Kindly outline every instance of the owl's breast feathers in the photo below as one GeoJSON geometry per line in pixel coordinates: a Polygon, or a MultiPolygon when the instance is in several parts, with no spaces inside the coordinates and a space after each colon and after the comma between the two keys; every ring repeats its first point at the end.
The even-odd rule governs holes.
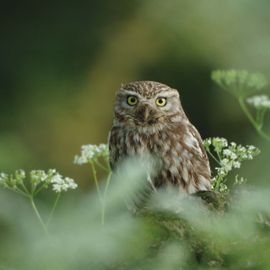
{"type": "Polygon", "coordinates": [[[112,169],[116,167],[118,163],[128,156],[141,155],[139,154],[149,153],[160,159],[162,165],[158,173],[153,180],[155,187],[159,187],[169,185],[177,186],[182,191],[189,193],[194,193],[198,191],[211,189],[211,182],[210,184],[211,175],[209,161],[199,133],[194,126],[187,121],[184,125],[179,125],[152,133],[148,133],[137,130],[126,129],[118,126],[113,127],[110,133],[109,140],[110,162],[112,169]]]}

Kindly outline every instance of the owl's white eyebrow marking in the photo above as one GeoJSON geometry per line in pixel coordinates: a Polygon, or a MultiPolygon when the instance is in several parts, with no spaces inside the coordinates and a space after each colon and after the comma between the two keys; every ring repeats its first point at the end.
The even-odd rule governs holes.
{"type": "Polygon", "coordinates": [[[159,93],[155,96],[156,98],[160,97],[164,97],[168,98],[176,96],[174,97],[178,97],[178,94],[174,92],[173,93],[168,91],[169,92],[159,93]]]}
{"type": "Polygon", "coordinates": [[[137,92],[124,89],[121,89],[125,92],[123,93],[120,92],[120,94],[126,94],[133,95],[139,97],[140,97],[142,96],[138,93],[137,92]]]}

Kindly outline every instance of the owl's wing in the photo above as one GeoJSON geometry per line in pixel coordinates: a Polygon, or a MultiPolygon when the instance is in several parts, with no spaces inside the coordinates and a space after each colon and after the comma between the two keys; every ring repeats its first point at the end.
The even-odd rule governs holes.
{"type": "Polygon", "coordinates": [[[108,137],[109,154],[109,161],[111,169],[113,170],[114,166],[115,154],[114,148],[112,142],[112,131],[110,131],[108,137]]]}
{"type": "Polygon", "coordinates": [[[119,157],[119,152],[117,146],[118,145],[117,140],[117,132],[116,132],[113,127],[112,129],[109,133],[108,139],[109,151],[109,160],[111,169],[114,170],[118,161],[119,157]]]}
{"type": "Polygon", "coordinates": [[[194,154],[198,155],[202,158],[208,161],[208,157],[205,148],[204,148],[202,139],[199,133],[195,127],[191,124],[189,124],[188,127],[188,131],[192,137],[194,141],[193,147],[191,148],[194,154]]]}
{"type": "Polygon", "coordinates": [[[193,156],[200,165],[202,175],[206,177],[206,178],[210,180],[211,176],[211,172],[210,167],[208,156],[205,149],[203,145],[203,142],[199,133],[195,127],[190,123],[187,126],[187,130],[183,140],[185,147],[189,152],[193,154],[193,156]]]}

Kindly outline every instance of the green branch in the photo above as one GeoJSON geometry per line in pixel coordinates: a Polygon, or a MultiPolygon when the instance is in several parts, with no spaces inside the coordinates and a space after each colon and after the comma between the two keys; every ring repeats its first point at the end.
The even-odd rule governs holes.
{"type": "Polygon", "coordinates": [[[239,103],[241,108],[245,114],[252,125],[260,136],[269,141],[270,141],[270,135],[266,134],[261,128],[262,128],[262,124],[257,122],[247,107],[245,102],[243,98],[244,97],[239,97],[238,100],[239,103]]]}
{"type": "Polygon", "coordinates": [[[32,196],[29,196],[29,198],[30,202],[35,214],[36,214],[37,218],[43,229],[46,235],[49,235],[47,228],[44,222],[43,221],[34,201],[32,196]]]}
{"type": "Polygon", "coordinates": [[[60,191],[57,195],[56,199],[55,200],[51,211],[48,218],[46,225],[46,227],[48,227],[50,223],[54,213],[57,205],[59,201],[61,195],[60,191]]]}

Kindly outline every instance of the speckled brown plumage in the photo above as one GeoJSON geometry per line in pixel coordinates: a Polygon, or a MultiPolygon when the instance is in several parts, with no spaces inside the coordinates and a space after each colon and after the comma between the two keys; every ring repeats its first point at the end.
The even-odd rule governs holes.
{"type": "Polygon", "coordinates": [[[159,172],[151,181],[154,187],[159,187],[169,185],[178,186],[179,190],[189,193],[194,193],[200,190],[210,190],[211,186],[210,181],[211,176],[208,158],[202,143],[200,135],[196,129],[189,121],[183,110],[179,97],[178,91],[164,84],[151,81],[138,81],[123,85],[117,93],[116,99],[113,125],[109,137],[110,162],[113,169],[126,157],[138,154],[151,154],[160,160],[161,166],[159,172]],[[157,101],[159,98],[167,100],[165,106],[158,106],[157,101]],[[134,97],[137,103],[132,106],[128,104],[128,98],[134,97]]]}

